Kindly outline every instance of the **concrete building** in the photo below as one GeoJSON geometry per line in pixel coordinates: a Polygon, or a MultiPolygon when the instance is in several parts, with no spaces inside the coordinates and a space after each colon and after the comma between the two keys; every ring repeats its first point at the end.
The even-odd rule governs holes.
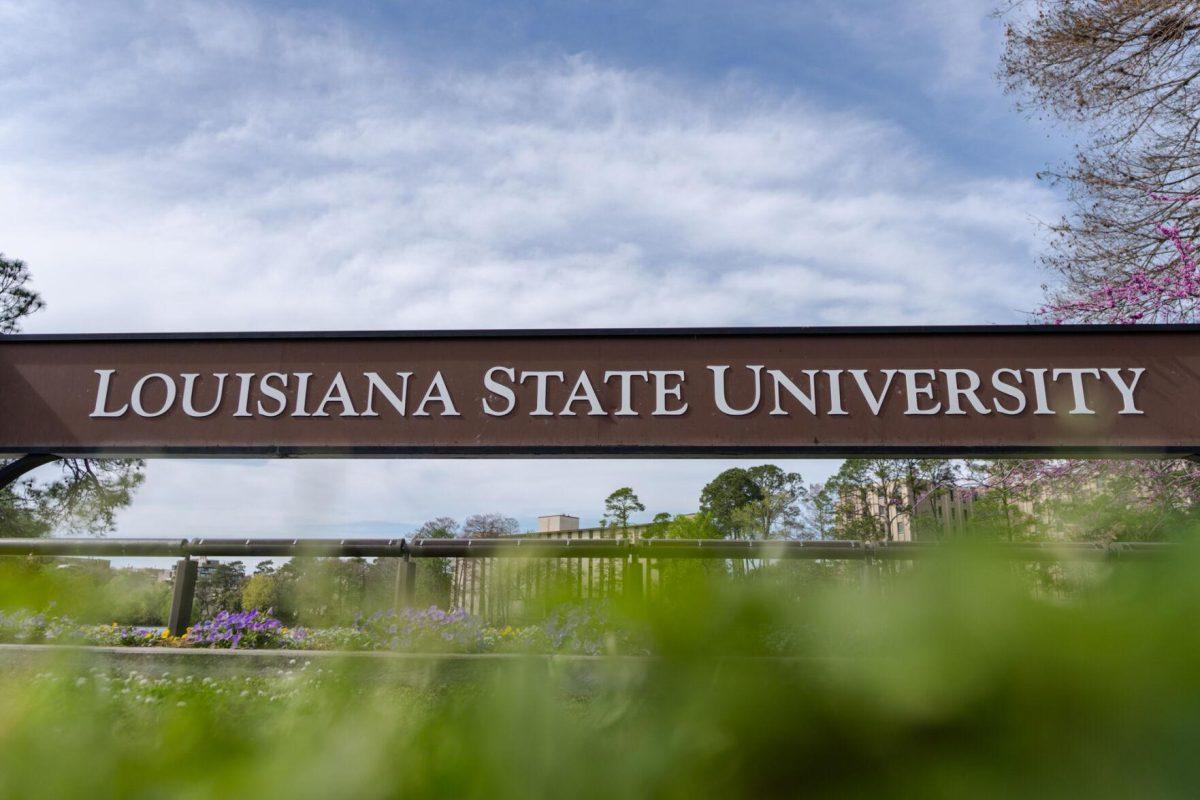
{"type": "Polygon", "coordinates": [[[564,513],[538,517],[537,531],[518,534],[513,538],[580,539],[611,539],[628,538],[636,542],[649,526],[649,523],[630,524],[624,529],[612,526],[600,526],[585,528],[579,528],[579,518],[564,513]]]}
{"type": "Polygon", "coordinates": [[[948,538],[961,534],[971,516],[973,505],[983,492],[980,488],[951,486],[938,488],[914,498],[909,487],[901,482],[885,488],[877,486],[868,488],[859,494],[841,499],[837,511],[837,524],[841,530],[850,530],[861,525],[865,517],[877,537],[884,541],[908,542],[926,538],[948,538]]]}
{"type": "Polygon", "coordinates": [[[538,519],[537,535],[565,532],[579,531],[579,518],[574,516],[563,514],[553,514],[555,515],[539,516],[538,519]]]}
{"type": "MultiPolygon", "coordinates": [[[[837,525],[844,531],[862,527],[863,514],[870,517],[877,537],[882,531],[884,540],[901,542],[925,539],[946,539],[962,535],[977,512],[976,506],[981,500],[994,498],[992,493],[1002,490],[976,486],[947,486],[932,491],[913,502],[906,487],[897,486],[886,492],[878,487],[869,488],[858,495],[842,499],[837,510],[837,525]]],[[[1069,496],[1049,483],[1040,483],[1023,496],[1010,498],[1004,512],[1011,515],[1013,526],[1025,535],[1035,534],[1041,538],[1070,538],[1080,527],[1078,520],[1063,514],[1063,506],[1071,501],[1086,502],[1103,494],[1103,487],[1094,481],[1073,487],[1069,496]]],[[[997,515],[999,506],[994,504],[988,511],[997,515]]]]}

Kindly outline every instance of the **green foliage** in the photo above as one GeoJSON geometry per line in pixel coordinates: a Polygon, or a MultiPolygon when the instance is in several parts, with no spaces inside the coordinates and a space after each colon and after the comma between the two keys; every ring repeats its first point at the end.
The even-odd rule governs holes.
{"type": "Polygon", "coordinates": [[[723,537],[732,538],[739,538],[739,526],[736,516],[739,511],[762,496],[760,488],[746,468],[734,467],[724,471],[706,485],[702,490],[700,498],[700,510],[707,515],[722,533],[723,537]]]}
{"type": "Polygon", "coordinates": [[[899,520],[912,525],[919,506],[939,491],[954,487],[957,475],[956,464],[946,459],[847,459],[824,487],[825,491],[836,497],[837,538],[871,541],[886,541],[892,538],[893,528],[899,520]]]}
{"type": "MultiPolygon", "coordinates": [[[[453,560],[444,558],[437,559],[419,559],[416,563],[415,603],[419,606],[427,606],[431,605],[445,608],[449,606],[451,594],[453,560]]],[[[437,539],[454,538],[460,528],[454,519],[447,517],[438,517],[425,523],[413,534],[416,539],[437,539]]],[[[389,573],[384,578],[385,582],[389,576],[394,586],[396,571],[402,567],[399,561],[385,559],[376,561],[376,568],[381,568],[389,573]]],[[[385,602],[376,607],[383,608],[389,607],[385,602]]]]}
{"type": "Polygon", "coordinates": [[[701,490],[700,509],[725,538],[765,539],[791,535],[795,532],[801,513],[801,504],[806,496],[806,488],[799,474],[785,472],[775,464],[766,464],[747,468],[734,467],[722,472],[701,490]]]}
{"type": "Polygon", "coordinates": [[[438,517],[422,524],[412,536],[417,539],[441,539],[454,538],[458,535],[459,527],[457,521],[449,517],[438,517]]]}
{"type": "Polygon", "coordinates": [[[279,571],[291,579],[290,609],[298,624],[324,626],[348,623],[363,611],[366,592],[368,568],[364,559],[317,558],[313,559],[293,559],[279,571]]]}
{"type": "Polygon", "coordinates": [[[795,529],[800,513],[800,503],[806,498],[806,488],[799,473],[786,473],[776,465],[768,464],[749,468],[746,472],[749,479],[757,489],[757,497],[733,512],[732,516],[736,527],[748,538],[767,539],[790,535],[795,529]]]}
{"type": "Polygon", "coordinates": [[[114,530],[116,513],[130,502],[134,493],[144,480],[144,462],[140,460],[110,459],[68,460],[58,462],[60,477],[45,483],[25,480],[0,491],[0,534],[9,537],[43,536],[56,529],[75,534],[101,534],[114,530]]]}
{"type": "Polygon", "coordinates": [[[620,529],[623,534],[627,533],[630,519],[633,514],[645,511],[645,507],[640,501],[633,489],[629,487],[622,487],[611,493],[605,500],[605,518],[610,526],[620,529]]]}
{"type": "Polygon", "coordinates": [[[213,606],[205,616],[214,616],[217,611],[243,608],[273,609],[275,616],[289,624],[324,626],[347,624],[363,612],[389,606],[392,602],[396,559],[380,559],[374,565],[361,558],[303,558],[290,560],[278,569],[251,576],[238,591],[237,601],[229,606],[213,606]]]}
{"type": "Polygon", "coordinates": [[[7,538],[32,538],[47,535],[51,529],[50,521],[40,514],[37,504],[30,501],[26,494],[29,484],[22,482],[15,486],[0,490],[0,536],[7,538]]]}
{"type": "Polygon", "coordinates": [[[805,496],[806,501],[801,509],[801,517],[798,521],[797,528],[802,538],[816,540],[830,540],[838,538],[837,523],[837,496],[833,487],[827,484],[813,484],[806,489],[805,496]]]}
{"type": "Polygon", "coordinates": [[[79,460],[69,459],[62,462],[63,477],[44,486],[27,486],[27,496],[36,503],[40,517],[53,527],[77,534],[82,533],[100,534],[114,530],[116,512],[129,504],[134,493],[144,480],[144,461],[123,459],[95,459],[79,460]]]}
{"type": "Polygon", "coordinates": [[[671,526],[672,517],[669,513],[661,512],[656,514],[641,535],[645,539],[659,539],[667,537],[667,532],[671,526]]]}
{"type": "MultiPolygon", "coordinates": [[[[462,535],[469,538],[487,538],[510,535],[519,533],[519,524],[517,519],[493,512],[489,513],[475,514],[467,517],[463,524],[462,535]]],[[[440,525],[442,532],[453,532],[456,523],[448,518],[439,518],[425,524],[435,526],[425,533],[437,532],[440,525]]]]}
{"type": "MultiPolygon", "coordinates": [[[[113,529],[116,511],[129,504],[133,493],[143,480],[144,463],[139,460],[99,459],[80,460],[70,459],[59,462],[63,475],[58,480],[43,484],[26,480],[0,490],[0,537],[32,537],[45,535],[57,528],[76,533],[104,533],[113,529]]],[[[0,255],[0,335],[19,331],[24,318],[44,307],[44,302],[38,293],[28,286],[31,276],[26,263],[0,255]]]]}
{"type": "Polygon", "coordinates": [[[793,575],[767,568],[750,580],[676,580],[668,601],[626,607],[601,627],[638,628],[656,656],[645,659],[462,657],[421,661],[373,657],[342,663],[290,654],[266,663],[214,654],[203,661],[142,661],[134,674],[89,660],[6,665],[0,672],[0,797],[274,797],[798,797],[1189,797],[1200,774],[1192,753],[1200,718],[1194,675],[1199,673],[1200,553],[1184,552],[1177,559],[1085,567],[1067,596],[1039,590],[1034,570],[956,550],[941,558],[858,582],[859,563],[842,575],[821,573],[829,565],[809,564],[793,575]]]}
{"type": "Polygon", "coordinates": [[[237,611],[241,609],[243,590],[247,582],[244,564],[240,560],[226,563],[211,561],[201,565],[196,583],[193,619],[208,619],[223,611],[237,611]]]}
{"type": "Polygon", "coordinates": [[[670,523],[665,529],[663,538],[676,539],[716,539],[723,538],[722,533],[709,514],[703,513],[696,514],[678,515],[671,519],[670,523]]]}
{"type": "MultiPolygon", "coordinates": [[[[240,598],[240,608],[272,609],[277,617],[289,624],[316,627],[347,625],[360,616],[394,607],[397,571],[404,567],[401,559],[381,558],[369,563],[362,559],[309,558],[289,561],[278,569],[265,570],[250,577],[246,582],[240,598]]],[[[420,606],[436,606],[444,608],[449,605],[451,582],[451,559],[415,559],[417,576],[414,602],[420,606]]],[[[440,539],[453,535],[453,529],[441,528],[440,539]]],[[[432,538],[436,533],[425,532],[432,538]]]]}
{"type": "Polygon", "coordinates": [[[114,621],[139,625],[165,625],[170,606],[171,583],[160,580],[156,570],[121,570],[104,568],[103,562],[63,565],[55,559],[0,559],[0,610],[40,609],[67,616],[84,623],[109,623],[114,621]]]}
{"type": "Polygon", "coordinates": [[[0,334],[14,333],[20,330],[21,320],[44,307],[44,302],[38,293],[28,286],[32,276],[26,264],[22,260],[5,258],[0,252],[0,334]]]}
{"type": "Polygon", "coordinates": [[[248,578],[243,589],[239,608],[271,610],[282,619],[293,620],[295,615],[291,605],[291,599],[286,580],[274,572],[256,573],[248,578]]]}
{"type": "Polygon", "coordinates": [[[145,575],[116,569],[115,573],[105,586],[105,594],[108,600],[108,613],[90,614],[92,618],[99,617],[122,622],[127,624],[152,626],[165,625],[169,614],[172,596],[172,583],[156,579],[148,579],[145,575]]]}

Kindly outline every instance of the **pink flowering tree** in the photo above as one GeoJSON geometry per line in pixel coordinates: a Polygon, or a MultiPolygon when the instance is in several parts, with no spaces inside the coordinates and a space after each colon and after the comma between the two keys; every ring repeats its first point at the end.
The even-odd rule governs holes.
{"type": "MultiPolygon", "coordinates": [[[[1071,124],[1080,141],[1074,161],[1042,174],[1064,189],[1072,212],[1053,225],[1044,265],[1059,278],[1045,305],[1033,315],[1040,322],[1090,324],[1189,323],[1200,321],[1200,283],[1194,246],[1200,237],[1200,32],[1194,4],[1184,0],[1137,3],[1106,0],[1027,0],[1005,4],[999,15],[1008,23],[1001,75],[1021,108],[1071,124]]],[[[1075,460],[997,462],[975,471],[982,485],[1021,492],[1025,504],[1057,497],[1072,510],[1068,517],[1084,535],[1153,539],[1171,528],[1170,522],[1200,504],[1200,464],[1181,459],[1075,460]]]]}
{"type": "MultiPolygon", "coordinates": [[[[1040,321],[1061,324],[1069,322],[1122,324],[1149,323],[1188,323],[1197,321],[1200,296],[1200,276],[1194,256],[1195,245],[1184,239],[1178,227],[1160,223],[1154,228],[1171,246],[1172,257],[1110,277],[1101,278],[1099,286],[1076,293],[1059,294],[1036,313],[1040,321]]],[[[1163,197],[1156,193],[1147,193],[1152,197],[1163,197]]]]}
{"type": "MultiPolygon", "coordinates": [[[[1135,459],[1131,460],[1038,460],[1022,462],[1003,472],[1003,480],[1035,498],[1060,497],[1060,505],[1075,506],[1073,517],[1085,523],[1085,534],[1120,536],[1124,538],[1156,538],[1169,522],[1200,504],[1200,462],[1184,459],[1135,459]],[[1134,520],[1134,529],[1121,522],[1134,520]]],[[[1195,258],[1195,244],[1182,236],[1178,226],[1160,222],[1153,227],[1169,247],[1167,257],[1101,281],[1098,287],[1078,293],[1057,295],[1035,314],[1040,321],[1054,323],[1129,324],[1146,323],[1196,323],[1200,309],[1200,275],[1195,258]]],[[[1145,191],[1150,202],[1172,204],[1195,202],[1196,197],[1145,191]]]]}

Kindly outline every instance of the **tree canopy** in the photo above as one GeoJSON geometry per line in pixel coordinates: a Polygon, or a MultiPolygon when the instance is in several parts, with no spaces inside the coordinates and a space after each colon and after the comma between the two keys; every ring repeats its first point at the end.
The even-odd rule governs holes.
{"type": "MultiPolygon", "coordinates": [[[[1185,0],[1037,0],[1011,8],[1001,75],[1025,107],[1069,124],[1083,137],[1073,161],[1042,174],[1066,188],[1071,212],[1051,226],[1051,247],[1043,263],[1059,277],[1038,317],[1049,322],[1119,323],[1200,321],[1200,271],[1194,253],[1200,222],[1200,21],[1195,3],[1185,0]]],[[[1109,495],[1111,502],[1091,504],[1113,508],[1115,518],[1129,518],[1122,508],[1138,508],[1141,530],[1161,528],[1160,522],[1195,509],[1200,498],[1200,466],[1183,460],[1141,461],[1035,461],[1004,470],[1006,490],[1020,489],[1028,496],[1051,481],[1063,496],[1109,495]]]]}
{"type": "MultiPolygon", "coordinates": [[[[59,462],[60,474],[56,480],[39,484],[28,478],[0,491],[0,535],[22,537],[45,535],[57,529],[80,533],[103,533],[113,529],[117,510],[127,505],[144,479],[142,460],[108,459],[69,460],[59,462]]],[[[31,274],[25,262],[6,258],[0,253],[0,333],[18,333],[25,318],[46,305],[37,291],[30,287],[31,274]]]]}
{"type": "Polygon", "coordinates": [[[605,518],[609,525],[618,528],[624,533],[628,531],[629,522],[633,514],[645,511],[645,507],[631,487],[621,487],[610,494],[605,501],[605,518]]]}
{"type": "Polygon", "coordinates": [[[1054,290],[1043,315],[1054,321],[1101,322],[1196,321],[1200,282],[1191,252],[1200,228],[1200,115],[1200,24],[1194,3],[1187,0],[1037,0],[1029,10],[1023,5],[1010,12],[1002,70],[1008,89],[1021,97],[1024,106],[1072,124],[1084,135],[1074,161],[1042,174],[1066,187],[1073,211],[1052,226],[1053,236],[1045,264],[1062,277],[1062,287],[1054,290]]]}
{"type": "MultiPolygon", "coordinates": [[[[462,525],[462,536],[468,538],[491,538],[506,535],[513,535],[520,532],[519,522],[514,518],[506,516],[500,513],[482,513],[468,516],[462,525]]],[[[432,522],[436,524],[443,523],[446,518],[440,518],[432,522]]]]}

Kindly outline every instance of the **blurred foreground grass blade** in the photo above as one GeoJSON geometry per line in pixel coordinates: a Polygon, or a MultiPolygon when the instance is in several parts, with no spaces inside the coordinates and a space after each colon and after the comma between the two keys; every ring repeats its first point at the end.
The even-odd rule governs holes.
{"type": "Polygon", "coordinates": [[[718,562],[673,564],[649,599],[627,598],[599,609],[545,599],[548,629],[569,638],[590,626],[613,638],[611,652],[643,652],[645,656],[361,655],[342,664],[300,653],[275,658],[215,654],[174,672],[161,654],[135,673],[86,655],[18,662],[6,656],[0,678],[0,796],[229,797],[529,797],[1016,796],[1191,796],[1200,774],[1193,752],[1200,739],[1200,553],[1190,546],[1159,562],[1030,565],[991,557],[985,547],[962,547],[914,563],[767,563],[736,579],[718,562]]]}

